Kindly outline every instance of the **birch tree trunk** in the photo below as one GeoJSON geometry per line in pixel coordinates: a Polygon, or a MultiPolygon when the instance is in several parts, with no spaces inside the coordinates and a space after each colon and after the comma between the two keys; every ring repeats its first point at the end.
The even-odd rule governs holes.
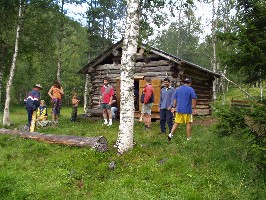
{"type": "Polygon", "coordinates": [[[139,33],[139,0],[127,0],[127,19],[125,33],[122,50],[121,71],[121,89],[120,93],[121,97],[120,106],[121,110],[120,111],[120,121],[119,132],[116,145],[117,145],[119,154],[122,154],[133,148],[133,138],[134,116],[134,98],[133,94],[134,78],[134,69],[135,65],[134,56],[137,51],[137,45],[139,33]]]}
{"type": "MultiPolygon", "coordinates": [[[[212,37],[212,41],[213,55],[212,62],[213,72],[216,73],[217,71],[217,63],[216,50],[217,34],[216,36],[217,21],[215,11],[215,0],[212,0],[212,34],[211,32],[212,37]]],[[[216,88],[217,83],[216,78],[213,82],[213,100],[216,100],[217,98],[217,86],[216,88]]]]}
{"type": "Polygon", "coordinates": [[[19,10],[18,15],[18,20],[16,34],[15,45],[13,57],[11,67],[9,76],[8,81],[6,87],[6,97],[4,110],[3,119],[3,125],[6,126],[10,126],[9,106],[10,104],[10,92],[12,85],[13,78],[16,65],[17,58],[18,52],[18,44],[20,36],[20,31],[23,19],[23,6],[24,8],[23,0],[20,0],[19,10]]]}
{"type": "Polygon", "coordinates": [[[62,43],[64,31],[64,5],[65,1],[63,0],[61,1],[60,16],[60,20],[59,24],[60,23],[58,39],[58,44],[57,61],[57,79],[60,83],[61,81],[61,76],[62,60],[62,45],[63,45],[62,43]]]}
{"type": "Polygon", "coordinates": [[[85,79],[84,94],[84,103],[83,110],[84,108],[84,113],[87,113],[88,105],[88,90],[89,78],[89,74],[86,74],[85,79]]]}

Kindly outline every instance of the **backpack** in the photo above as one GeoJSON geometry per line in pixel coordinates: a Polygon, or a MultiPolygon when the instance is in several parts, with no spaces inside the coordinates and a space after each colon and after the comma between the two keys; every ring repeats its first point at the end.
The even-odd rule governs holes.
{"type": "MultiPolygon", "coordinates": [[[[154,96],[153,91],[151,95],[151,96],[148,102],[146,103],[153,103],[154,101],[154,96]]],[[[145,103],[144,102],[145,95],[144,92],[142,92],[141,99],[141,103],[145,103]]],[[[146,87],[146,86],[145,85],[145,87],[146,87]]]]}

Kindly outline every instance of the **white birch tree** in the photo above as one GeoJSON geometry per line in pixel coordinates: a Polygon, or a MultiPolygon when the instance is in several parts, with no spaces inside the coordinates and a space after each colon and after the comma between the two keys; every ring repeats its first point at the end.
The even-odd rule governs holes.
{"type": "MultiPolygon", "coordinates": [[[[216,49],[217,41],[217,37],[216,33],[217,29],[217,20],[216,15],[215,0],[212,0],[212,31],[211,35],[212,45],[213,54],[212,61],[212,68],[214,73],[218,72],[217,71],[217,54],[216,49]]],[[[217,82],[216,78],[213,82],[213,100],[216,100],[217,98],[217,82]]]]}
{"type": "Polygon", "coordinates": [[[137,52],[137,47],[139,32],[139,13],[140,9],[139,0],[127,0],[127,16],[125,33],[124,37],[122,50],[121,71],[121,85],[120,94],[121,98],[120,107],[120,121],[119,132],[116,144],[118,148],[118,153],[122,154],[128,151],[133,148],[134,114],[134,98],[133,93],[134,77],[134,73],[135,61],[134,56],[137,52]]]}
{"type": "Polygon", "coordinates": [[[15,44],[12,62],[9,76],[6,87],[6,97],[4,110],[3,119],[3,125],[6,126],[10,126],[10,117],[9,113],[10,99],[10,93],[12,85],[12,81],[13,79],[16,66],[17,57],[18,53],[18,45],[20,36],[20,32],[22,24],[23,19],[23,15],[26,2],[25,2],[22,0],[20,0],[19,10],[18,15],[18,21],[17,25],[16,34],[15,44]]]}

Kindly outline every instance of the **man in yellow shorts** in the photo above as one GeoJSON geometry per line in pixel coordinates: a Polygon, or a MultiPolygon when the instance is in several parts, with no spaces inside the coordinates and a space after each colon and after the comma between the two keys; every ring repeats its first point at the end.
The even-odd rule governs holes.
{"type": "Polygon", "coordinates": [[[171,110],[172,112],[176,111],[175,120],[175,122],[173,126],[171,131],[168,136],[168,140],[171,141],[174,132],[178,126],[178,125],[182,123],[186,123],[187,127],[186,128],[187,136],[187,140],[191,140],[191,125],[193,121],[193,115],[196,114],[196,98],[197,98],[196,94],[194,90],[191,86],[192,82],[190,78],[186,78],[184,81],[184,85],[180,86],[176,91],[174,98],[173,107],[171,110]],[[193,110],[192,112],[192,108],[193,106],[193,110]]]}

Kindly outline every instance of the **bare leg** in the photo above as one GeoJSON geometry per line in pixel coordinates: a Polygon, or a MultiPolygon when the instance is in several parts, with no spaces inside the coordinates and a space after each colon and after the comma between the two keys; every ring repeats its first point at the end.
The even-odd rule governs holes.
{"type": "Polygon", "coordinates": [[[106,119],[107,119],[107,110],[105,109],[103,109],[103,118],[106,119]]]}
{"type": "Polygon", "coordinates": [[[147,123],[148,127],[151,127],[151,115],[149,113],[147,116],[147,123]]]}
{"type": "Polygon", "coordinates": [[[106,116],[107,119],[109,116],[109,119],[112,119],[112,116],[111,109],[107,109],[107,113],[108,117],[106,116]]]}
{"type": "Polygon", "coordinates": [[[171,131],[172,136],[178,126],[179,124],[178,123],[174,123],[174,124],[171,130],[171,131]]]}
{"type": "Polygon", "coordinates": [[[148,115],[149,114],[145,113],[142,115],[144,116],[143,119],[145,126],[148,126],[148,115]]]}
{"type": "Polygon", "coordinates": [[[112,116],[111,109],[107,109],[107,114],[109,118],[109,122],[108,126],[111,126],[112,124],[112,116]]]}
{"type": "Polygon", "coordinates": [[[191,130],[192,124],[193,123],[189,122],[187,124],[187,138],[190,139],[191,139],[191,130]]]}
{"type": "Polygon", "coordinates": [[[56,114],[52,113],[52,122],[56,121],[55,120],[55,115],[56,114]]]}
{"type": "Polygon", "coordinates": [[[106,126],[108,124],[107,115],[107,110],[105,109],[103,109],[103,113],[104,123],[106,126]]]}

